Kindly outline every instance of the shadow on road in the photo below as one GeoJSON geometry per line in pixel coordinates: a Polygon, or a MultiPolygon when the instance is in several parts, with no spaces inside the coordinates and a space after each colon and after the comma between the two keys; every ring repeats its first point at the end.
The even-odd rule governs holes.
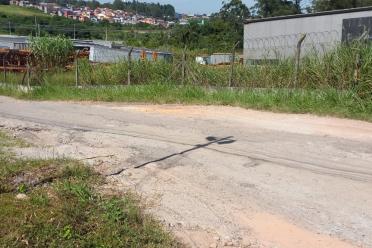
{"type": "Polygon", "coordinates": [[[212,136],[210,136],[205,139],[209,142],[202,144],[198,144],[196,145],[192,148],[185,150],[181,152],[172,154],[158,159],[146,162],[133,168],[140,168],[152,163],[163,161],[173,157],[176,156],[182,155],[193,151],[199,149],[207,147],[213,144],[223,145],[228,144],[230,144],[235,142],[237,141],[232,138],[234,138],[233,136],[229,136],[224,138],[219,138],[212,136]]]}

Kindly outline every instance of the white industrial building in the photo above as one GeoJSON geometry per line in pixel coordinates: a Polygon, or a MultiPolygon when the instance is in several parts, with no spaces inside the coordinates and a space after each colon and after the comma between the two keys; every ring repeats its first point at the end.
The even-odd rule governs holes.
{"type": "Polygon", "coordinates": [[[307,34],[303,43],[302,52],[302,56],[312,53],[321,54],[335,47],[335,45],[358,38],[362,35],[369,39],[372,37],[372,7],[364,7],[351,9],[322,12],[316,13],[295,15],[247,20],[244,26],[244,58],[247,63],[258,61],[266,59],[273,60],[295,56],[297,44],[301,36],[307,34]]]}
{"type": "MultiPolygon", "coordinates": [[[[89,61],[93,62],[102,63],[113,63],[128,59],[129,55],[130,47],[113,43],[115,42],[100,40],[72,40],[75,49],[85,49],[89,51],[89,61]]],[[[136,60],[145,59],[150,61],[155,59],[160,60],[170,61],[173,57],[172,53],[142,48],[133,48],[131,55],[132,60],[136,60]]],[[[27,49],[30,41],[30,37],[26,36],[6,35],[0,35],[0,49],[4,48],[7,49],[27,49]]]]}

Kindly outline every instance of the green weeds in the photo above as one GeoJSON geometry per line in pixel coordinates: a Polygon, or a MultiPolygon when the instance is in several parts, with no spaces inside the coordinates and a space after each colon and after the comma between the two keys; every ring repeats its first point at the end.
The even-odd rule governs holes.
{"type": "Polygon", "coordinates": [[[22,147],[27,147],[28,145],[25,141],[21,140],[22,139],[14,138],[10,137],[7,133],[3,132],[0,131],[0,147],[11,147],[15,146],[22,147]]]}
{"type": "Polygon", "coordinates": [[[192,104],[215,105],[225,105],[234,106],[279,112],[298,113],[313,113],[319,115],[330,115],[338,117],[359,119],[363,120],[372,121],[372,99],[359,97],[353,90],[338,90],[331,88],[325,88],[321,90],[311,89],[241,89],[213,88],[208,88],[188,85],[184,86],[180,86],[168,83],[153,83],[146,85],[121,86],[91,87],[78,88],[61,85],[46,85],[36,88],[30,92],[26,93],[13,88],[8,88],[0,87],[0,94],[17,97],[22,99],[37,100],[67,100],[90,101],[127,102],[142,102],[158,104],[169,104],[173,103],[192,104]]]}
{"type": "MultiPolygon", "coordinates": [[[[18,159],[9,153],[5,153],[0,146],[0,247],[135,247],[176,247],[180,246],[152,217],[144,214],[136,197],[131,194],[108,196],[97,193],[97,189],[104,183],[104,179],[87,167],[75,161],[67,160],[30,160],[18,159]],[[18,193],[26,194],[26,198],[22,199],[15,198],[18,193]]],[[[2,134],[2,137],[7,137],[9,143],[13,143],[11,138],[2,134]]]]}

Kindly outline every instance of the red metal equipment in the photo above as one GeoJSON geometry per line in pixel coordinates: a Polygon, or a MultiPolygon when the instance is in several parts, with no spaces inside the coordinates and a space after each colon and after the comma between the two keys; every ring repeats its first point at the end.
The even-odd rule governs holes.
{"type": "Polygon", "coordinates": [[[31,57],[31,52],[27,50],[6,49],[2,48],[1,50],[0,48],[0,70],[3,71],[8,71],[23,72],[27,70],[27,64],[31,57]]]}

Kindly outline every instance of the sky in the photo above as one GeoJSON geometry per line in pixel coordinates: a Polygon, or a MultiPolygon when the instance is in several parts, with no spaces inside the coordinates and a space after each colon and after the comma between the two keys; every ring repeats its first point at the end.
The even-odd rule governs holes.
{"type": "MultiPolygon", "coordinates": [[[[166,3],[172,4],[176,9],[177,14],[178,13],[197,14],[204,14],[204,13],[208,14],[216,12],[221,8],[222,4],[222,0],[138,0],[141,2],[158,2],[163,4],[166,3]]],[[[244,3],[250,8],[253,4],[254,0],[243,0],[244,3]]]]}

